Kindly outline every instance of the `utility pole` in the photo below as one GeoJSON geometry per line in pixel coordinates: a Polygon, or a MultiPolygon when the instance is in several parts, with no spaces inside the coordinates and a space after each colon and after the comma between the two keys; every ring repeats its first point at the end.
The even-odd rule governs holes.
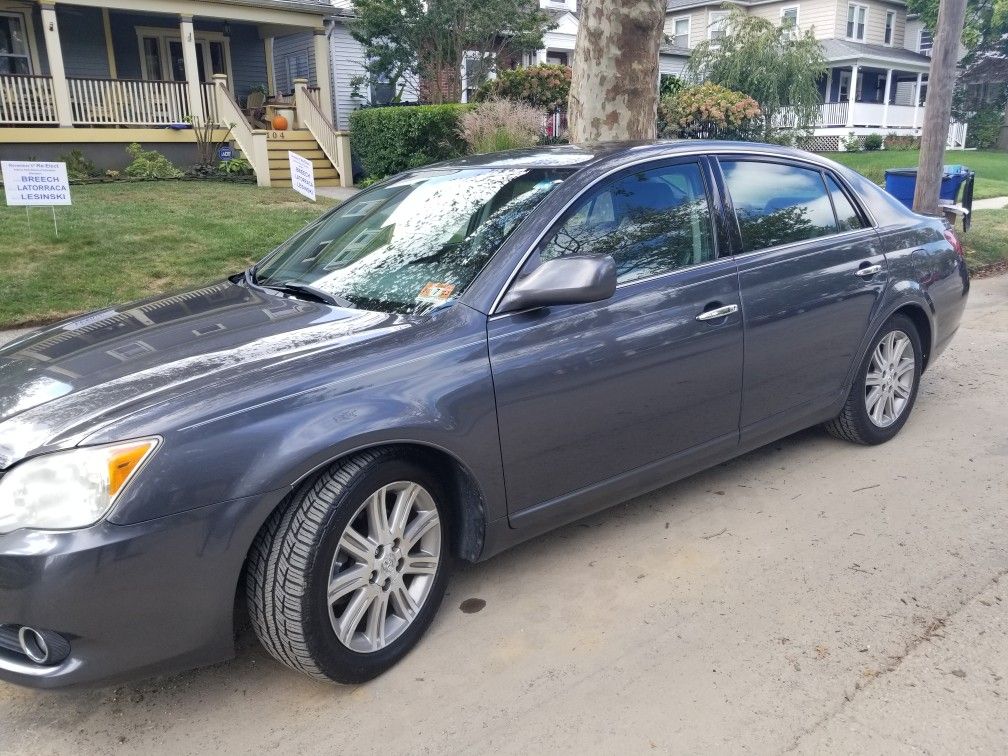
{"type": "Polygon", "coordinates": [[[967,0],[940,0],[940,4],[931,62],[915,193],[913,207],[916,212],[932,215],[939,215],[939,195],[943,169],[944,154],[950,125],[952,100],[960,44],[965,18],[967,0]]]}

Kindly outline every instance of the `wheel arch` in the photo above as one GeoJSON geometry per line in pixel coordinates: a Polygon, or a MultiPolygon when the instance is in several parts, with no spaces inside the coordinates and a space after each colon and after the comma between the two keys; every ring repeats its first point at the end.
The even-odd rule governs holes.
{"type": "Polygon", "coordinates": [[[928,366],[933,347],[933,326],[930,319],[922,306],[917,303],[907,303],[894,310],[885,320],[897,315],[903,315],[909,318],[917,329],[922,351],[922,361],[921,372],[923,373],[928,366]]]}

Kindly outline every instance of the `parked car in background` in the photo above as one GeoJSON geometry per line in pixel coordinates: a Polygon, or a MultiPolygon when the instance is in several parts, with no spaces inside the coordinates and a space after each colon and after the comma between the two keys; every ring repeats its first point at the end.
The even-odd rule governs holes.
{"type": "Polygon", "coordinates": [[[316,678],[358,684],[387,670],[418,642],[439,608],[454,559],[478,562],[533,536],[815,424],[855,443],[878,444],[892,439],[909,419],[922,375],[957,330],[970,286],[961,247],[944,221],[914,214],[867,180],[834,162],[766,144],[692,142],[547,148],[463,159],[393,177],[327,213],[254,267],[208,287],[93,313],[36,332],[0,350],[0,679],[46,688],[219,662],[233,653],[235,603],[245,601],[261,643],[282,663],[316,678]]]}

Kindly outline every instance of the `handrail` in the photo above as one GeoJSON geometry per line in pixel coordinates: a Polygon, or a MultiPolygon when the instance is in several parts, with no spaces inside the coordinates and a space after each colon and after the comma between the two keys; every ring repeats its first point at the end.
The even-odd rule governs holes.
{"type": "Polygon", "coordinates": [[[297,116],[307,128],[331,163],[338,171],[341,187],[352,187],[352,171],[349,148],[349,139],[345,133],[337,131],[314,99],[308,85],[302,84],[295,89],[297,116]]]}
{"type": "Polygon", "coordinates": [[[221,125],[231,127],[231,133],[245,157],[250,161],[260,186],[269,186],[270,182],[267,145],[266,144],[266,132],[253,129],[227,85],[226,75],[215,75],[216,93],[215,99],[217,119],[221,125]]]}

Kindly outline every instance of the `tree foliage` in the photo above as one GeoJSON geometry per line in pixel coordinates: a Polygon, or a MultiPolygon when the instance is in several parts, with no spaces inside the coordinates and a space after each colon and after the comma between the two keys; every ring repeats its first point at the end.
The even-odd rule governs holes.
{"type": "Polygon", "coordinates": [[[370,83],[383,83],[391,85],[398,103],[406,87],[425,92],[433,103],[458,101],[461,96],[461,70],[467,54],[476,60],[469,70],[479,85],[503,58],[542,48],[544,33],[554,26],[552,21],[535,0],[352,0],[355,16],[349,27],[353,37],[364,46],[367,59],[364,78],[370,83]]]}
{"type": "MultiPolygon", "coordinates": [[[[1008,0],[968,0],[966,18],[961,42],[971,51],[994,44],[1000,41],[1003,34],[1008,31],[1008,0]]],[[[907,13],[918,14],[925,28],[934,31],[937,26],[939,0],[907,0],[907,13]]]]}
{"type": "Polygon", "coordinates": [[[776,25],[766,19],[750,16],[734,8],[728,20],[728,33],[719,40],[704,41],[695,48],[689,62],[688,75],[694,82],[707,81],[751,96],[759,105],[764,117],[764,138],[771,141],[775,127],[786,112],[791,118],[788,125],[804,131],[810,129],[817,118],[822,100],[818,85],[819,79],[826,76],[827,66],[822,48],[810,30],[800,35],[793,27],[776,25]]]}
{"type": "Polygon", "coordinates": [[[543,64],[517,69],[500,71],[496,79],[486,82],[477,93],[476,100],[510,100],[522,102],[536,109],[553,113],[567,105],[571,84],[571,69],[564,65],[543,64]]]}

